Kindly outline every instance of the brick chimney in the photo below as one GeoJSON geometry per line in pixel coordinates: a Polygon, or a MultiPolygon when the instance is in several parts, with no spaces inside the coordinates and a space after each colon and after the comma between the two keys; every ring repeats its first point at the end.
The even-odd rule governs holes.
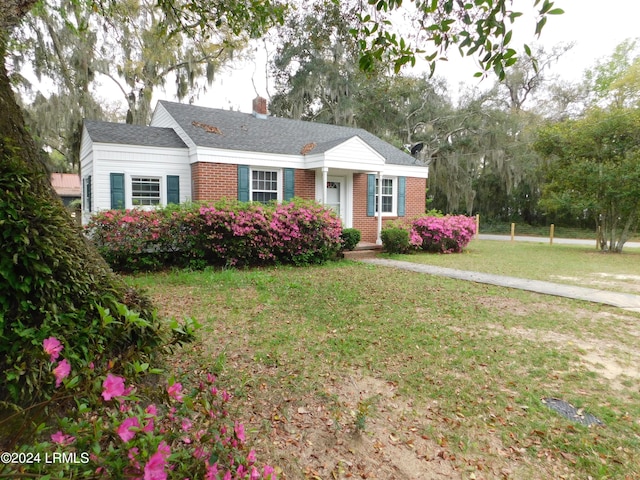
{"type": "Polygon", "coordinates": [[[261,96],[257,96],[253,101],[253,115],[257,118],[266,119],[268,115],[267,108],[267,100],[261,96]]]}

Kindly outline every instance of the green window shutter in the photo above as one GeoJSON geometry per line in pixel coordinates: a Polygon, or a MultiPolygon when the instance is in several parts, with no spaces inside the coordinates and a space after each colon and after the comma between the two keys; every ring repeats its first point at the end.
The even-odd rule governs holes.
{"type": "Polygon", "coordinates": [[[110,176],[111,202],[111,209],[125,209],[125,190],[124,173],[111,173],[110,176]]]}
{"type": "Polygon", "coordinates": [[[291,199],[295,196],[295,170],[291,168],[284,168],[284,201],[287,201],[291,199]]]}
{"type": "Polygon", "coordinates": [[[397,212],[398,216],[405,216],[406,206],[406,177],[398,177],[398,187],[397,212]]]}
{"type": "Polygon", "coordinates": [[[167,175],[167,204],[180,204],[180,187],[179,176],[173,175],[167,175]]]}
{"type": "Polygon", "coordinates": [[[243,202],[247,202],[250,200],[249,195],[249,188],[250,184],[249,173],[249,167],[245,165],[238,165],[238,200],[243,202]]]}
{"type": "Polygon", "coordinates": [[[376,175],[372,174],[368,174],[367,179],[367,216],[375,216],[376,194],[376,175]]]}
{"type": "Polygon", "coordinates": [[[92,177],[90,174],[86,179],[86,210],[89,212],[93,211],[92,210],[92,177]]]}

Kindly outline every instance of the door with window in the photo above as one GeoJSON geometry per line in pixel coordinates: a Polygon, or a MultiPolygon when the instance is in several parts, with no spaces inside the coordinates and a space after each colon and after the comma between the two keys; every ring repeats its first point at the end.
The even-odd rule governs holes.
{"type": "Polygon", "coordinates": [[[326,189],[327,193],[326,202],[326,206],[334,210],[339,217],[345,222],[345,177],[328,177],[326,189]]]}

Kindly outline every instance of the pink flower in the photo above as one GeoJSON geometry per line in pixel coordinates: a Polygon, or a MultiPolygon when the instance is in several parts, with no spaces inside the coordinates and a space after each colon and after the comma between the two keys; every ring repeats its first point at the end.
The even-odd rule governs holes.
{"type": "Polygon", "coordinates": [[[57,359],[64,347],[55,337],[49,337],[43,341],[43,348],[45,353],[50,355],[50,361],[53,362],[57,359]]]}
{"type": "Polygon", "coordinates": [[[55,387],[59,387],[63,380],[69,375],[71,370],[71,366],[67,360],[63,358],[63,360],[59,362],[57,366],[54,368],[53,373],[56,379],[55,387]]]}
{"type": "Polygon", "coordinates": [[[151,404],[146,407],[145,412],[147,414],[154,417],[157,415],[157,407],[154,405],[156,404],[151,404]]]}
{"type": "Polygon", "coordinates": [[[163,440],[158,447],[157,452],[150,457],[144,468],[144,480],[167,480],[167,475],[164,470],[167,463],[167,459],[170,454],[170,448],[163,440]]]}
{"type": "Polygon", "coordinates": [[[260,480],[260,473],[258,469],[254,466],[252,466],[251,469],[250,473],[249,480],[260,480]]]}
{"type": "Polygon", "coordinates": [[[263,479],[272,480],[276,480],[277,478],[274,468],[268,465],[265,465],[263,471],[263,479]]]}
{"type": "Polygon", "coordinates": [[[181,383],[177,382],[172,385],[168,386],[167,391],[169,396],[179,402],[182,402],[183,398],[182,393],[181,395],[182,390],[182,386],[181,383]]]}
{"type": "Polygon", "coordinates": [[[243,424],[242,424],[237,421],[235,421],[234,428],[235,433],[238,440],[242,443],[244,443],[246,439],[245,434],[245,430],[243,424]]]}
{"type": "Polygon", "coordinates": [[[187,432],[191,429],[192,425],[192,422],[189,420],[185,418],[186,419],[183,419],[181,423],[181,427],[183,431],[187,432]]]}
{"type": "Polygon", "coordinates": [[[255,450],[252,449],[247,456],[247,461],[248,465],[253,465],[256,461],[256,454],[255,450]]]}
{"type": "Polygon", "coordinates": [[[206,467],[206,471],[205,480],[217,480],[218,478],[218,466],[217,462],[212,465],[209,465],[208,460],[205,461],[206,467]]]}
{"type": "Polygon", "coordinates": [[[140,425],[139,421],[137,417],[129,417],[122,422],[118,428],[117,432],[123,442],[127,442],[135,437],[136,432],[140,429],[140,425]]]}
{"type": "Polygon", "coordinates": [[[107,401],[115,397],[123,396],[125,388],[124,387],[124,378],[112,374],[108,374],[102,385],[103,387],[102,397],[107,401]]]}
{"type": "Polygon", "coordinates": [[[74,437],[70,435],[65,435],[60,431],[57,432],[51,435],[51,440],[55,443],[64,446],[69,445],[75,441],[75,437],[74,437]]]}

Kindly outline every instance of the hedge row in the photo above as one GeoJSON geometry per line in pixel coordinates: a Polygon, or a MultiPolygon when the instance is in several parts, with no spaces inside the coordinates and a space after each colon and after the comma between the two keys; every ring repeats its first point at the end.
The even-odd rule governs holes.
{"type": "Polygon", "coordinates": [[[341,222],[332,211],[314,202],[296,200],[287,204],[256,204],[224,201],[211,205],[174,206],[150,211],[138,210],[110,210],[96,214],[87,227],[88,235],[114,270],[128,272],[152,270],[173,266],[199,268],[211,265],[244,266],[250,265],[287,264],[303,265],[322,263],[335,256],[342,247],[341,222]]]}

